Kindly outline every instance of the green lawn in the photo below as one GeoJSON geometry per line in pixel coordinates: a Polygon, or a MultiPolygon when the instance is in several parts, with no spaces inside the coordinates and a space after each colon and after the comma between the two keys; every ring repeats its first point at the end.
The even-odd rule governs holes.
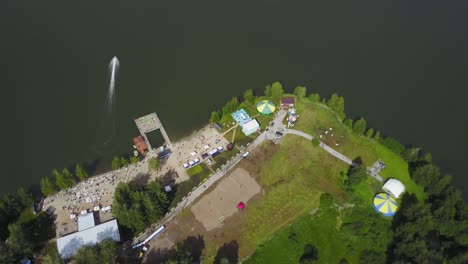
{"type": "Polygon", "coordinates": [[[366,166],[370,166],[379,159],[386,163],[387,167],[379,173],[384,178],[394,177],[402,181],[408,192],[413,193],[421,200],[424,199],[423,187],[418,186],[411,180],[408,170],[408,165],[401,157],[374,140],[361,136],[357,136],[349,129],[342,125],[336,114],[320,103],[312,103],[306,100],[296,101],[296,106],[299,116],[297,123],[294,129],[300,130],[311,134],[341,153],[353,159],[361,157],[366,166]],[[328,128],[333,128],[333,137],[324,133],[328,128]]]}
{"type": "Polygon", "coordinates": [[[211,166],[212,170],[216,170],[226,163],[226,162],[238,153],[237,149],[233,149],[231,150],[225,150],[220,153],[220,154],[213,158],[216,163],[211,166]]]}
{"type": "Polygon", "coordinates": [[[319,206],[319,197],[324,192],[329,193],[340,199],[345,195],[338,187],[341,180],[340,172],[347,169],[346,164],[337,162],[327,153],[319,148],[314,148],[310,142],[304,139],[289,135],[284,137],[283,141],[278,150],[269,161],[261,165],[261,171],[259,179],[259,183],[266,192],[258,202],[251,204],[247,207],[248,218],[245,224],[248,231],[244,233],[240,243],[246,251],[252,251],[276,231],[319,206]]]}
{"type": "Polygon", "coordinates": [[[189,176],[193,176],[199,173],[203,172],[203,169],[201,164],[199,164],[197,165],[186,170],[186,171],[189,176]]]}
{"type": "Polygon", "coordinates": [[[359,258],[362,251],[371,249],[380,252],[380,254],[385,255],[386,247],[391,239],[391,233],[387,231],[390,227],[391,223],[388,219],[384,219],[374,214],[373,210],[365,207],[356,208],[344,208],[338,209],[335,204],[329,205],[320,205],[320,209],[314,215],[308,214],[302,217],[291,225],[280,230],[269,240],[260,246],[254,254],[243,263],[247,264],[266,263],[298,263],[300,258],[304,253],[304,247],[309,244],[315,247],[318,253],[318,263],[339,263],[342,259],[346,259],[350,263],[360,263],[359,258]],[[363,220],[364,217],[370,220],[363,220]]]}

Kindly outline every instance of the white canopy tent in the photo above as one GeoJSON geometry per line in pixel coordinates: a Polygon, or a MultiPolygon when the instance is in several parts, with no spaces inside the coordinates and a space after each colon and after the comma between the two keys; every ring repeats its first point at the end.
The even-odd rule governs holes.
{"type": "Polygon", "coordinates": [[[383,186],[382,189],[386,192],[391,195],[395,198],[399,198],[400,195],[405,192],[405,187],[402,182],[394,178],[389,178],[383,186]]]}

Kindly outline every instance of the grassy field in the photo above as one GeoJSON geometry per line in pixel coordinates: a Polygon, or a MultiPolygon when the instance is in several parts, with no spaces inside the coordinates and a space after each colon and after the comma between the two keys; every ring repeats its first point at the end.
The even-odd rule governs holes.
{"type": "Polygon", "coordinates": [[[202,164],[198,164],[198,165],[192,167],[186,170],[186,171],[189,176],[193,176],[202,172],[203,172],[203,169],[202,164]]]}
{"type": "MultiPolygon", "coordinates": [[[[321,205],[319,210],[313,215],[309,214],[302,217],[294,223],[276,233],[275,236],[260,246],[256,252],[248,259],[244,263],[248,264],[265,263],[298,263],[300,258],[304,253],[304,249],[307,244],[312,245],[317,249],[318,255],[318,263],[339,263],[342,259],[346,259],[350,263],[360,263],[359,259],[362,251],[371,249],[383,251],[390,240],[392,236],[377,233],[369,235],[361,235],[360,232],[349,232],[352,228],[346,228],[352,226],[359,225],[361,221],[360,217],[356,217],[357,213],[362,214],[364,218],[368,214],[375,214],[367,208],[358,208],[359,212],[352,212],[356,208],[338,208],[333,204],[331,205],[321,205]]],[[[374,220],[379,222],[375,228],[385,229],[389,229],[391,222],[386,219],[371,216],[372,221],[364,224],[372,224],[374,220]]],[[[372,229],[372,227],[365,227],[365,229],[372,229]]]]}
{"type": "Polygon", "coordinates": [[[220,154],[213,158],[216,163],[211,166],[212,170],[216,170],[226,163],[226,162],[238,153],[237,149],[233,149],[231,150],[225,150],[220,153],[220,154]]]}
{"type": "Polygon", "coordinates": [[[320,103],[312,103],[305,100],[296,102],[296,106],[299,116],[297,123],[294,128],[311,134],[338,151],[352,159],[360,157],[366,166],[370,166],[379,159],[386,163],[387,167],[379,174],[384,178],[394,177],[402,181],[405,185],[408,192],[413,193],[421,200],[424,199],[423,188],[415,184],[410,178],[407,164],[400,156],[373,140],[362,136],[357,136],[348,128],[342,125],[336,114],[320,103]],[[334,129],[326,135],[325,131],[330,128],[334,129]],[[333,133],[333,138],[330,134],[333,133]]]}
{"type": "Polygon", "coordinates": [[[324,192],[329,193],[342,200],[345,194],[337,187],[340,181],[340,172],[347,169],[344,163],[338,163],[324,151],[318,148],[314,148],[307,140],[288,135],[284,137],[283,142],[278,149],[269,160],[261,164],[260,174],[258,178],[259,183],[265,191],[263,196],[255,203],[248,206],[248,217],[245,224],[248,231],[244,233],[241,241],[245,252],[251,252],[276,231],[294,221],[298,217],[308,213],[319,206],[319,197],[324,192]]]}

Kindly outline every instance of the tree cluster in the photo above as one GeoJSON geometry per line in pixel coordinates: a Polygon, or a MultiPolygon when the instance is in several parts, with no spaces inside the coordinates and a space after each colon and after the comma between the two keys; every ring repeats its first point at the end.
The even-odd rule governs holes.
{"type": "Polygon", "coordinates": [[[129,163],[129,161],[124,157],[117,157],[117,156],[113,158],[111,166],[112,170],[117,170],[128,165],[129,163]]]}
{"type": "Polygon", "coordinates": [[[100,242],[98,246],[86,246],[79,249],[77,253],[74,257],[75,263],[80,264],[99,264],[103,263],[110,264],[117,263],[117,246],[115,242],[111,240],[105,240],[100,242]]]}
{"type": "Polygon", "coordinates": [[[393,243],[389,251],[389,258],[398,262],[431,263],[468,263],[468,210],[459,192],[451,183],[451,176],[447,175],[442,176],[439,168],[430,162],[430,157],[420,154],[410,162],[410,175],[416,183],[424,187],[426,197],[424,201],[419,201],[413,196],[405,194],[399,210],[394,218],[394,234],[393,243]]]}
{"type": "Polygon", "coordinates": [[[61,171],[54,169],[52,172],[52,179],[48,177],[45,177],[40,180],[40,187],[41,191],[44,196],[48,196],[52,195],[59,190],[63,189],[67,189],[75,184],[77,180],[84,180],[88,178],[88,174],[80,164],[77,164],[75,168],[75,176],[66,168],[61,171]]]}
{"type": "Polygon", "coordinates": [[[35,215],[31,212],[34,201],[32,195],[23,189],[19,189],[16,196],[8,194],[3,195],[0,199],[0,263],[15,263],[26,256],[32,256],[33,252],[41,248],[46,241],[52,237],[54,233],[53,220],[48,217],[48,215],[42,212],[35,215]],[[24,214],[29,216],[19,217],[24,214]]]}
{"type": "Polygon", "coordinates": [[[160,160],[155,157],[153,157],[149,159],[148,165],[148,169],[151,171],[155,171],[159,169],[161,165],[160,162],[160,160]]]}
{"type": "Polygon", "coordinates": [[[358,158],[353,161],[353,165],[350,166],[347,173],[347,177],[345,181],[345,186],[347,190],[351,190],[356,186],[369,177],[367,174],[367,169],[360,158],[358,158]]]}
{"type": "Polygon", "coordinates": [[[126,227],[135,233],[141,232],[148,226],[163,217],[167,211],[169,203],[170,202],[165,192],[163,187],[159,181],[154,181],[144,186],[140,186],[134,183],[119,183],[115,192],[113,206],[113,214],[121,225],[126,227]]]}
{"type": "Polygon", "coordinates": [[[346,115],[345,116],[344,107],[344,98],[334,93],[330,98],[327,103],[328,107],[329,107],[338,114],[341,119],[344,119],[346,115]]]}

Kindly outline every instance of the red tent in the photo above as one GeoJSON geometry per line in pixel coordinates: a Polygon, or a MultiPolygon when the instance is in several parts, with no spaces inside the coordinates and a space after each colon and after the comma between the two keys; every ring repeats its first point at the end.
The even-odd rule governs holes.
{"type": "Polygon", "coordinates": [[[245,208],[245,204],[243,202],[239,202],[237,206],[238,209],[241,209],[245,208]]]}

